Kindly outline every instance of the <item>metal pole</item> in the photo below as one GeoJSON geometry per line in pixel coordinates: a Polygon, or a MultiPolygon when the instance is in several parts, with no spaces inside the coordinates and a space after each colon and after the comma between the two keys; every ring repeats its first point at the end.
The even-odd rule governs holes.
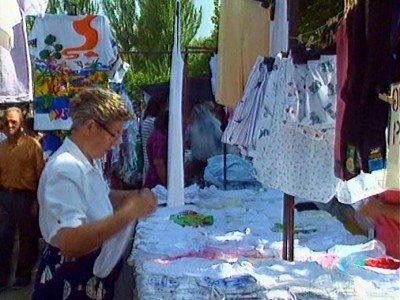
{"type": "Polygon", "coordinates": [[[223,164],[224,184],[224,190],[228,189],[227,188],[227,145],[225,142],[223,145],[223,164]]]}
{"type": "Polygon", "coordinates": [[[295,196],[288,196],[287,205],[289,209],[288,210],[288,260],[293,262],[294,258],[294,200],[295,196]]]}
{"type": "MultiPolygon", "coordinates": [[[[294,196],[286,194],[284,194],[283,222],[283,239],[282,258],[285,260],[294,261],[294,196]]],[[[287,15],[289,22],[289,39],[288,43],[290,48],[296,44],[297,40],[290,38],[298,35],[299,9],[299,0],[288,0],[288,10],[287,15]]]]}
{"type": "Polygon", "coordinates": [[[287,221],[288,223],[288,214],[287,209],[288,211],[287,199],[288,195],[286,194],[284,194],[283,201],[283,229],[282,244],[283,242],[282,249],[282,258],[283,260],[287,260],[288,259],[287,255],[288,251],[288,232],[287,230],[288,226],[287,221]]]}

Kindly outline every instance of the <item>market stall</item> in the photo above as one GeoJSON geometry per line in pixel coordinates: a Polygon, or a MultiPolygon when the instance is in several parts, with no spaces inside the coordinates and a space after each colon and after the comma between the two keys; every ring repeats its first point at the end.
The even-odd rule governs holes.
{"type": "MultiPolygon", "coordinates": [[[[363,299],[366,295],[379,297],[385,299],[396,299],[400,289],[398,285],[399,271],[387,269],[397,267],[389,264],[380,268],[367,266],[379,262],[379,258],[384,255],[384,249],[378,241],[368,241],[365,236],[354,235],[347,231],[339,221],[326,212],[318,210],[295,212],[295,262],[280,261],[282,250],[282,226],[281,221],[282,193],[276,190],[260,191],[245,190],[235,191],[222,191],[213,187],[202,189],[193,186],[185,189],[185,199],[188,204],[183,207],[161,207],[150,217],[138,223],[132,252],[128,261],[134,266],[138,299],[145,299],[243,299],[247,298],[288,299],[363,299]]],[[[158,186],[155,190],[161,203],[166,202],[166,191],[158,186]]]]}

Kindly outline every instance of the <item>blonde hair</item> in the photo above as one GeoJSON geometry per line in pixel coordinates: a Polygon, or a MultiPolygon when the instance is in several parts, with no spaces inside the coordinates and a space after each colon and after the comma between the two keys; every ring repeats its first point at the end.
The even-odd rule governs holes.
{"type": "Polygon", "coordinates": [[[126,121],[133,118],[132,113],[124,102],[120,95],[108,89],[94,88],[88,88],[81,91],[70,100],[70,111],[73,124],[73,128],[84,123],[87,119],[93,119],[98,122],[104,124],[104,125],[114,121],[126,121]]]}

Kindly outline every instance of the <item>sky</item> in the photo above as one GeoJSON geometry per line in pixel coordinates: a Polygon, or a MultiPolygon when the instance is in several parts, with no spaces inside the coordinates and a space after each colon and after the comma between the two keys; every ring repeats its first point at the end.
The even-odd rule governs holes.
{"type": "Polygon", "coordinates": [[[193,0],[196,7],[197,8],[202,7],[203,20],[196,35],[196,37],[206,37],[210,35],[213,28],[213,25],[211,21],[211,18],[213,14],[214,5],[213,4],[213,0],[193,0]]]}

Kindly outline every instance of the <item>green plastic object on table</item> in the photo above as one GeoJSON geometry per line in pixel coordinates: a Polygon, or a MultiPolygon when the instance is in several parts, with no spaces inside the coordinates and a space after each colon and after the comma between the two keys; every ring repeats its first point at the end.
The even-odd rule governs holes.
{"type": "Polygon", "coordinates": [[[214,221],[213,216],[211,215],[206,215],[198,213],[195,211],[190,210],[186,210],[181,212],[170,216],[170,220],[182,226],[194,226],[192,227],[203,226],[212,225],[214,221]]]}

